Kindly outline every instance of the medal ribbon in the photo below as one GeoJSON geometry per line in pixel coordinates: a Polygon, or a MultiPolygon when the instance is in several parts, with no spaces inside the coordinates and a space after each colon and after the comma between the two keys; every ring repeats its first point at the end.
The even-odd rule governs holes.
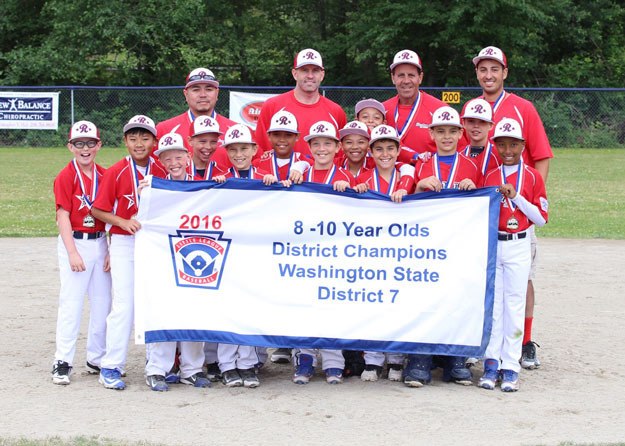
{"type": "Polygon", "coordinates": [[[374,190],[385,194],[390,196],[394,190],[396,185],[396,169],[393,169],[393,173],[389,182],[389,186],[386,192],[380,190],[380,178],[379,173],[377,167],[375,167],[373,173],[374,190]]]}
{"type": "MultiPolygon", "coordinates": [[[[231,173],[234,178],[241,178],[239,171],[234,167],[231,167],[230,170],[231,173]]],[[[248,179],[253,179],[256,175],[256,171],[254,167],[255,166],[250,166],[248,179]]]]}
{"type": "MultiPolygon", "coordinates": [[[[326,175],[324,180],[323,180],[322,184],[327,184],[325,185],[331,184],[336,172],[336,166],[333,165],[326,175]]],[[[312,167],[308,170],[307,175],[307,181],[310,182],[314,182],[314,168],[312,167]]]]}
{"type": "Polygon", "coordinates": [[[503,102],[506,98],[506,91],[504,90],[502,90],[502,92],[498,98],[496,100],[493,105],[493,119],[498,109],[503,102]]]}
{"type": "MultiPolygon", "coordinates": [[[[361,173],[364,166],[366,162],[366,158],[364,158],[361,166],[358,170],[356,174],[354,176],[355,178],[359,176],[361,173]]],[[[347,171],[351,172],[349,168],[349,160],[347,159],[345,159],[342,167],[347,171]]]]}
{"type": "Polygon", "coordinates": [[[443,185],[443,188],[453,188],[453,181],[455,178],[456,172],[458,168],[459,163],[458,162],[458,153],[454,154],[454,158],[449,175],[447,181],[444,181],[441,177],[439,165],[438,154],[434,154],[433,158],[433,162],[434,176],[440,180],[443,185]]]}
{"type": "Polygon", "coordinates": [[[412,125],[412,121],[415,119],[420,103],[421,98],[420,95],[420,91],[419,91],[416,99],[411,109],[407,119],[401,129],[398,129],[399,109],[399,98],[394,112],[395,128],[401,141],[409,131],[412,125]]]}
{"type": "MultiPolygon", "coordinates": [[[[278,180],[282,180],[279,173],[279,168],[276,155],[275,152],[272,155],[272,167],[274,175],[276,176],[278,180]]],[[[287,173],[287,178],[285,179],[288,179],[290,175],[291,166],[293,165],[295,154],[295,152],[293,152],[290,159],[289,163],[289,167],[287,173]]]]}
{"type": "Polygon", "coordinates": [[[488,166],[492,155],[492,143],[488,142],[485,149],[485,153],[483,156],[483,162],[481,167],[482,175],[485,176],[487,171],[488,166]]]}
{"type": "MultiPolygon", "coordinates": [[[[483,152],[483,162],[481,168],[482,175],[485,176],[486,174],[490,159],[492,155],[492,143],[488,142],[483,152]]],[[[463,152],[464,156],[471,157],[471,145],[467,145],[463,152]]]]}
{"type": "MultiPolygon", "coordinates": [[[[207,164],[205,169],[205,173],[203,177],[204,180],[209,180],[211,179],[213,175],[214,163],[210,160],[207,164]]],[[[198,176],[197,169],[193,160],[191,160],[190,165],[191,174],[193,179],[197,176],[198,176]]]]}
{"type": "Polygon", "coordinates": [[[76,159],[73,159],[72,162],[74,168],[77,174],[82,195],[83,199],[87,205],[88,209],[91,210],[93,201],[94,201],[97,193],[98,187],[98,179],[96,167],[94,162],[92,176],[92,189],[90,197],[87,195],[86,190],[85,182],[82,176],[82,173],[78,166],[76,159]]]}
{"type": "MultiPolygon", "coordinates": [[[[517,172],[516,191],[518,195],[522,189],[524,181],[524,169],[523,162],[524,161],[520,160],[518,165],[517,172]]],[[[506,197],[507,202],[510,209],[513,214],[517,206],[512,202],[512,200],[506,197]]],[[[506,176],[504,172],[504,166],[500,167],[502,182],[502,184],[506,184],[506,176]]]]}
{"type": "MultiPolygon", "coordinates": [[[[138,208],[140,197],[138,191],[139,181],[139,177],[140,173],[138,171],[137,166],[135,162],[130,155],[126,157],[128,162],[131,179],[133,187],[133,197],[135,202],[135,206],[138,210],[138,208]]],[[[149,158],[145,176],[150,175],[151,167],[153,160],[149,158]]]]}

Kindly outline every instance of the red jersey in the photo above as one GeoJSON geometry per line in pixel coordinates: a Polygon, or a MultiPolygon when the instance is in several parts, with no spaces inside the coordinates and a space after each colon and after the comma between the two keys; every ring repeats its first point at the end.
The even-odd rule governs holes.
{"type": "Polygon", "coordinates": [[[312,166],[304,175],[304,180],[309,182],[332,185],[339,181],[346,181],[349,183],[349,187],[353,187],[355,184],[355,178],[350,172],[338,166],[334,165],[331,169],[316,169],[312,166]]]}
{"type": "MultiPolygon", "coordinates": [[[[187,139],[192,133],[192,125],[194,118],[193,114],[189,109],[187,111],[177,116],[161,122],[156,126],[157,132],[157,141],[165,134],[170,133],[177,125],[176,133],[180,134],[183,138],[184,144],[189,151],[190,156],[193,157],[193,150],[187,139]]],[[[217,148],[210,159],[218,164],[221,168],[225,169],[231,166],[227,153],[223,147],[223,136],[226,132],[228,128],[237,123],[213,111],[212,117],[218,121],[219,128],[222,133],[219,138],[217,148]]],[[[157,150],[156,146],[153,151],[157,150]]]]}
{"type": "Polygon", "coordinates": [[[105,169],[94,163],[93,177],[95,172],[95,189],[93,180],[79,170],[79,167],[73,161],[63,168],[55,178],[53,187],[55,198],[56,209],[62,208],[68,212],[72,230],[88,233],[93,232],[101,232],[105,230],[105,223],[92,217],[95,226],[84,226],[85,219],[90,213],[91,204],[94,199],[94,193],[99,196],[101,186],[101,182],[105,169]]]}
{"type": "Polygon", "coordinates": [[[258,180],[263,180],[264,176],[268,174],[268,172],[258,168],[251,166],[249,170],[249,173],[247,177],[242,177],[239,171],[232,167],[228,169],[225,173],[220,173],[214,174],[214,176],[223,175],[227,178],[237,178],[239,179],[244,178],[258,180]]]}
{"type": "Polygon", "coordinates": [[[472,180],[478,188],[482,183],[482,179],[477,166],[472,160],[460,153],[455,153],[455,159],[451,165],[440,161],[438,154],[434,154],[428,161],[424,162],[420,160],[417,164],[415,170],[415,184],[421,180],[435,175],[443,184],[443,188],[457,189],[459,184],[462,180],[467,178],[472,180]]]}
{"type": "MultiPolygon", "coordinates": [[[[500,164],[496,149],[490,141],[484,148],[481,153],[471,153],[471,146],[467,145],[464,149],[459,152],[474,161],[477,166],[482,178],[483,179],[488,172],[499,167],[500,164]]],[[[482,186],[475,184],[479,187],[482,186]]]]}
{"type": "Polygon", "coordinates": [[[356,178],[361,174],[371,169],[375,168],[375,162],[373,158],[367,155],[365,157],[363,161],[361,166],[358,171],[355,175],[349,170],[348,160],[343,151],[341,151],[335,156],[334,163],[335,165],[340,167],[349,172],[356,178]]]}
{"type": "MultiPolygon", "coordinates": [[[[553,153],[541,119],[537,111],[531,102],[512,93],[508,93],[504,91],[504,95],[497,101],[489,103],[493,109],[493,120],[496,125],[502,118],[509,118],[517,120],[522,125],[522,134],[525,141],[525,149],[523,152],[523,159],[525,163],[531,167],[535,167],[535,162],[545,159],[553,158],[553,153]]],[[[495,125],[489,134],[489,139],[494,135],[495,125]]],[[[501,165],[501,160],[496,150],[495,151],[496,156],[501,165]]],[[[463,136],[463,141],[467,144],[466,136],[463,136]]]]}
{"type": "Polygon", "coordinates": [[[281,166],[279,165],[278,160],[275,156],[273,150],[264,152],[261,158],[253,161],[253,165],[261,170],[275,175],[279,181],[288,179],[289,177],[291,166],[294,162],[301,161],[305,161],[310,164],[313,162],[312,159],[309,161],[304,159],[304,155],[299,152],[293,152],[289,161],[289,162],[281,166]]]}
{"type": "Polygon", "coordinates": [[[386,181],[383,177],[378,174],[377,168],[365,172],[359,175],[356,179],[356,184],[367,184],[370,190],[376,191],[390,196],[394,192],[400,189],[406,190],[407,193],[412,193],[414,184],[412,178],[408,177],[410,181],[406,182],[402,176],[400,182],[400,173],[397,167],[394,170],[390,183],[386,181]]]}
{"type": "MultiPolygon", "coordinates": [[[[102,179],[101,187],[93,206],[96,208],[106,212],[111,212],[118,216],[125,219],[129,219],[138,213],[138,201],[137,192],[138,182],[145,177],[138,169],[135,172],[131,158],[127,156],[110,167],[106,172],[102,179]]],[[[148,173],[161,178],[165,178],[167,174],[161,166],[150,159],[148,173]]],[[[111,234],[118,234],[131,235],[117,226],[111,226],[110,231],[111,234]]]]}
{"type": "MultiPolygon", "coordinates": [[[[527,201],[536,206],[545,220],[548,220],[548,205],[544,181],[541,175],[533,168],[523,163],[519,163],[520,169],[509,175],[504,180],[503,175],[504,166],[501,166],[497,169],[489,172],[486,177],[484,182],[484,186],[499,186],[506,183],[514,185],[517,193],[524,197],[527,201]]],[[[502,197],[500,206],[499,231],[513,233],[526,231],[533,224],[520,209],[505,197],[502,197]],[[513,216],[518,222],[518,227],[515,229],[508,228],[508,222],[513,216]]]]}
{"type": "Polygon", "coordinates": [[[303,138],[308,135],[310,127],[315,123],[322,120],[327,121],[335,125],[337,130],[343,128],[347,122],[346,115],[344,111],[339,105],[323,96],[320,96],[316,104],[303,104],[296,99],[293,90],[290,91],[270,98],[264,102],[260,113],[255,132],[255,139],[259,148],[258,152],[261,154],[272,149],[271,145],[268,138],[267,131],[270,127],[270,121],[274,114],[281,110],[286,110],[292,113],[296,117],[298,125],[299,138],[295,146],[295,151],[300,153],[306,155],[305,159],[312,159],[308,145],[303,138]]]}
{"type": "Polygon", "coordinates": [[[187,167],[187,173],[192,177],[194,181],[211,180],[214,176],[223,175],[227,171],[218,166],[215,162],[211,161],[208,162],[205,169],[197,169],[192,159],[187,167]]]}
{"type": "MultiPolygon", "coordinates": [[[[413,151],[420,153],[427,151],[434,153],[437,151],[436,146],[429,133],[429,126],[432,121],[433,112],[437,109],[448,104],[422,91],[419,91],[419,96],[414,105],[399,105],[399,96],[394,96],[383,103],[386,113],[387,124],[394,127],[396,129],[401,140],[401,146],[405,146],[413,151]]],[[[409,156],[410,152],[408,150],[404,156],[409,156]]],[[[402,158],[402,161],[409,162],[409,160],[402,158]]]]}

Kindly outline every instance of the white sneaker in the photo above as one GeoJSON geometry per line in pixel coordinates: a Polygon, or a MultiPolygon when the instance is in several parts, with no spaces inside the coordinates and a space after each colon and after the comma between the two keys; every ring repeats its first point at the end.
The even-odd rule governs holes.
{"type": "Polygon", "coordinates": [[[55,362],[53,366],[52,375],[52,380],[54,384],[65,385],[70,385],[70,376],[72,368],[67,362],[61,361],[60,360],[55,362]]]}
{"type": "Polygon", "coordinates": [[[378,380],[380,375],[382,371],[382,367],[369,364],[365,366],[365,370],[362,372],[361,376],[361,380],[364,381],[374,382],[378,380]]]}
{"type": "Polygon", "coordinates": [[[394,381],[398,382],[403,380],[402,379],[403,372],[401,368],[398,369],[394,368],[389,368],[388,371],[388,380],[390,381],[394,381]]]}
{"type": "Polygon", "coordinates": [[[269,360],[273,363],[286,364],[290,363],[292,355],[292,348],[279,348],[272,352],[269,360]]]}
{"type": "Polygon", "coordinates": [[[479,359],[474,357],[467,357],[465,361],[465,366],[468,368],[475,366],[479,363],[479,359]]]}

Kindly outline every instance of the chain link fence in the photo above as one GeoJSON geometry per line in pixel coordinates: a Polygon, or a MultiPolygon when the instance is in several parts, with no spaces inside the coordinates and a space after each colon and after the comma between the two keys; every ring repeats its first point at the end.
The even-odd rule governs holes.
{"type": "MultiPolygon", "coordinates": [[[[58,131],[46,130],[12,130],[0,129],[0,147],[56,147],[65,145],[71,122],[84,119],[92,121],[101,129],[101,137],[105,145],[122,146],[122,128],[129,118],[136,114],[146,114],[158,122],[181,113],[187,109],[181,86],[162,87],[0,87],[0,91],[32,91],[59,92],[59,127],[58,131]]],[[[508,92],[513,92],[533,102],[541,116],[551,143],[553,147],[613,148],[625,146],[625,89],[523,89],[507,88],[508,92]]],[[[349,118],[353,117],[353,110],[355,103],[364,98],[373,98],[383,101],[395,94],[394,87],[322,87],[323,95],[343,106],[349,118]]],[[[422,88],[437,98],[458,101],[450,104],[459,110],[465,102],[480,95],[481,89],[472,87],[422,88]]],[[[221,86],[216,112],[229,116],[229,91],[261,93],[281,93],[293,87],[263,87],[221,86]]]]}

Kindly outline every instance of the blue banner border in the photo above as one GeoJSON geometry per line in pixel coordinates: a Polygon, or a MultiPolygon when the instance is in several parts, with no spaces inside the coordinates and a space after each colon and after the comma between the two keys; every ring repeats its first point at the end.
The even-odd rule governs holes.
{"type": "MultiPolygon", "coordinates": [[[[484,320],[480,347],[454,344],[433,344],[356,339],[318,338],[262,335],[245,335],[229,332],[206,330],[162,330],[146,331],[145,336],[145,343],[166,342],[200,341],[264,347],[281,347],[320,348],[390,352],[432,354],[482,357],[489,342],[492,325],[492,316],[496,267],[497,239],[501,196],[497,187],[488,187],[469,191],[462,191],[454,189],[444,189],[439,192],[427,192],[405,196],[403,201],[468,197],[489,197],[488,256],[484,305],[484,320]]],[[[317,193],[345,196],[357,199],[373,199],[391,201],[389,196],[372,191],[357,193],[350,189],[344,192],[334,191],[330,185],[306,182],[286,188],[279,183],[267,186],[258,180],[240,179],[229,179],[224,184],[211,181],[174,181],[153,177],[151,187],[159,189],[186,192],[192,192],[214,188],[219,189],[278,191],[317,193]]]]}

